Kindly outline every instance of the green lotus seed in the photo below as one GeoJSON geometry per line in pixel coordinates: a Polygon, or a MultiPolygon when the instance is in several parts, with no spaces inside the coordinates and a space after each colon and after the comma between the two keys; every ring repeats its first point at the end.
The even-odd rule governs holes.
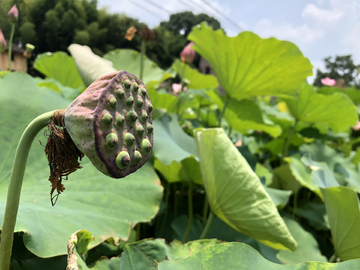
{"type": "Polygon", "coordinates": [[[120,87],[116,92],[116,97],[120,100],[122,100],[124,98],[125,94],[122,88],[121,90],[120,87]]]}
{"type": "Polygon", "coordinates": [[[109,133],[106,137],[106,143],[107,147],[109,150],[113,150],[116,146],[118,141],[118,136],[114,133],[109,133]]]}
{"type": "Polygon", "coordinates": [[[126,133],[125,137],[125,141],[128,146],[132,146],[133,145],[135,141],[135,137],[130,133],[126,133]]]}
{"type": "Polygon", "coordinates": [[[111,99],[110,97],[109,104],[112,109],[113,109],[117,108],[116,107],[117,102],[115,98],[113,96],[111,99]]]}
{"type": "Polygon", "coordinates": [[[144,103],[142,98],[138,98],[136,101],[136,106],[137,108],[141,108],[143,106],[143,102],[144,103]]]}
{"type": "Polygon", "coordinates": [[[141,161],[142,157],[141,153],[135,150],[134,155],[134,160],[133,158],[134,165],[136,165],[141,161]]]}
{"type": "Polygon", "coordinates": [[[137,125],[136,130],[136,136],[140,138],[142,137],[144,132],[144,128],[140,125],[137,125]]]}
{"type": "Polygon", "coordinates": [[[116,119],[116,124],[120,127],[122,127],[124,124],[125,120],[123,115],[119,114],[116,119]]]}
{"type": "Polygon", "coordinates": [[[142,121],[146,122],[147,118],[148,120],[148,115],[144,110],[141,115],[142,116],[140,116],[142,121]]]}
{"type": "Polygon", "coordinates": [[[109,113],[105,113],[102,118],[102,123],[105,125],[110,125],[112,122],[112,117],[109,113]]]}
{"type": "Polygon", "coordinates": [[[138,118],[137,114],[133,111],[129,111],[127,114],[127,120],[131,122],[132,123],[134,123],[138,118]]]}
{"type": "Polygon", "coordinates": [[[145,88],[141,88],[141,93],[145,98],[146,96],[146,89],[145,88]]]}
{"type": "Polygon", "coordinates": [[[129,165],[131,158],[130,160],[130,156],[127,151],[122,151],[117,155],[116,160],[116,164],[119,169],[123,169],[127,167],[129,165]]]}
{"type": "Polygon", "coordinates": [[[145,155],[149,153],[152,147],[152,146],[149,140],[148,139],[144,139],[142,142],[141,147],[141,152],[145,155]]]}
{"type": "Polygon", "coordinates": [[[126,100],[126,102],[125,102],[127,106],[132,106],[132,105],[134,101],[133,97],[131,96],[129,96],[126,100]]]}
{"type": "Polygon", "coordinates": [[[148,123],[146,129],[147,127],[147,131],[150,135],[153,131],[153,126],[152,125],[148,123]]]}
{"type": "Polygon", "coordinates": [[[133,91],[136,92],[138,91],[138,85],[135,81],[132,86],[133,91]]]}
{"type": "Polygon", "coordinates": [[[124,85],[126,89],[129,89],[130,87],[130,82],[127,78],[124,82],[124,85]]]}
{"type": "Polygon", "coordinates": [[[147,106],[147,110],[149,113],[152,112],[153,108],[152,104],[149,102],[145,105],[147,106]]]}

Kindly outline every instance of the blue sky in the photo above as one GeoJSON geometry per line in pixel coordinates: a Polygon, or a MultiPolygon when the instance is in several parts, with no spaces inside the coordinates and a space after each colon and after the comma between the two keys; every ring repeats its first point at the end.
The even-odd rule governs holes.
{"type": "Polygon", "coordinates": [[[298,46],[305,56],[309,58],[314,67],[314,74],[316,68],[324,69],[323,58],[330,56],[352,54],[355,64],[360,64],[360,0],[254,0],[248,1],[238,0],[114,0],[98,0],[98,7],[106,7],[110,13],[123,13],[136,18],[152,27],[158,26],[161,21],[169,20],[169,13],[152,5],[148,1],[156,3],[168,11],[174,13],[191,9],[195,13],[206,13],[218,19],[229,36],[236,36],[242,30],[252,31],[263,38],[272,37],[293,42],[298,46]],[[224,14],[234,22],[237,26],[232,25],[219,14],[224,14]],[[215,12],[205,2],[209,3],[220,12],[215,12]],[[140,6],[153,12],[156,16],[138,7],[140,6]]]}

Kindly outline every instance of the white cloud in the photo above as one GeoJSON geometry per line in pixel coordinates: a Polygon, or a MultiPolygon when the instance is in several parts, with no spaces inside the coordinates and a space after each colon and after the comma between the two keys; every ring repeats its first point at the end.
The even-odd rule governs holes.
{"type": "Polygon", "coordinates": [[[287,40],[298,43],[309,43],[314,41],[322,37],[323,33],[310,28],[305,24],[298,27],[293,27],[289,24],[279,24],[275,25],[270,20],[264,19],[256,24],[255,28],[255,32],[264,37],[270,37],[272,36],[281,39],[287,40]]]}
{"type": "Polygon", "coordinates": [[[308,4],[303,11],[301,15],[307,20],[311,20],[322,25],[330,26],[336,24],[339,19],[341,19],[344,14],[342,11],[334,9],[335,10],[327,10],[321,9],[317,7],[313,4],[308,4]]]}

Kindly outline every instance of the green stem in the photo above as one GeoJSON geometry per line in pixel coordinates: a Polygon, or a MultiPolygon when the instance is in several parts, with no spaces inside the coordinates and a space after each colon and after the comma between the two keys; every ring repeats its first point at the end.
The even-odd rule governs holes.
{"type": "Polygon", "coordinates": [[[184,85],[185,84],[184,81],[184,77],[186,66],[186,65],[184,62],[183,65],[181,76],[181,91],[183,91],[184,85]]]}
{"type": "Polygon", "coordinates": [[[298,197],[299,191],[297,191],[294,193],[293,202],[293,206],[292,219],[296,218],[295,217],[295,213],[297,206],[298,197]]]}
{"type": "Polygon", "coordinates": [[[228,135],[229,139],[232,131],[232,129],[229,125],[228,135]]]}
{"type": "Polygon", "coordinates": [[[32,142],[40,130],[47,126],[48,122],[53,116],[55,111],[51,111],[43,114],[34,119],[26,128],[21,137],[18,145],[16,151],[13,163],[7,196],[7,199],[2,230],[0,248],[0,270],[8,270],[10,266],[10,262],[13,242],[13,237],[16,220],[19,204],[22,184],[28,156],[32,142]]]}
{"type": "Polygon", "coordinates": [[[8,68],[11,73],[11,62],[12,46],[13,39],[15,28],[15,23],[12,23],[12,27],[10,37],[8,53],[9,53],[8,60],[9,61],[8,64],[8,68]]]}
{"type": "Polygon", "coordinates": [[[337,257],[338,256],[334,253],[329,260],[330,263],[336,263],[337,257]]]}
{"type": "Polygon", "coordinates": [[[190,233],[193,220],[193,208],[192,191],[192,185],[193,185],[191,181],[189,182],[188,195],[188,223],[182,242],[184,243],[186,242],[188,237],[190,233]]]}
{"type": "Polygon", "coordinates": [[[211,210],[208,218],[204,229],[199,239],[205,239],[211,226],[214,216],[213,212],[211,210]]]}
{"type": "Polygon", "coordinates": [[[290,129],[284,145],[282,156],[284,159],[288,154],[288,150],[290,143],[292,137],[298,123],[297,119],[294,124],[290,129]]]}
{"type": "Polygon", "coordinates": [[[140,68],[140,74],[139,79],[142,80],[143,80],[143,68],[144,64],[143,64],[146,51],[146,42],[147,41],[143,40],[141,46],[140,68]]]}
{"type": "Polygon", "coordinates": [[[168,212],[169,202],[170,188],[170,184],[171,183],[167,182],[166,192],[165,203],[166,206],[163,220],[161,226],[159,235],[162,236],[162,233],[166,223],[168,212]]]}
{"type": "Polygon", "coordinates": [[[208,206],[207,196],[205,194],[204,206],[203,211],[202,226],[202,227],[206,227],[205,226],[207,220],[208,212],[209,207],[208,206]]]}
{"type": "Polygon", "coordinates": [[[229,96],[226,96],[226,99],[222,110],[220,115],[219,120],[218,127],[221,127],[221,122],[227,106],[230,98],[229,96]]]}

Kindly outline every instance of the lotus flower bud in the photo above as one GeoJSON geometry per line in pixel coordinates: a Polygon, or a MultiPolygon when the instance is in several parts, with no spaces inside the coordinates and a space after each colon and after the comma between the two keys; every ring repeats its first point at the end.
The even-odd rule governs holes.
{"type": "Polygon", "coordinates": [[[0,53],[4,52],[6,50],[7,44],[2,31],[0,28],[0,53]]]}
{"type": "Polygon", "coordinates": [[[195,52],[191,47],[194,43],[195,42],[190,42],[183,50],[180,55],[181,61],[189,64],[193,62],[195,57],[195,52]]]}
{"type": "Polygon", "coordinates": [[[12,23],[14,23],[18,21],[19,13],[18,9],[17,8],[15,4],[10,10],[8,13],[9,21],[12,23]]]}
{"type": "Polygon", "coordinates": [[[125,71],[119,71],[100,78],[94,82],[80,95],[70,104],[65,113],[65,127],[71,138],[80,151],[84,153],[99,170],[105,174],[114,178],[119,178],[124,177],[140,168],[148,159],[152,151],[153,140],[152,111],[152,105],[144,83],[135,76],[125,71]]]}

